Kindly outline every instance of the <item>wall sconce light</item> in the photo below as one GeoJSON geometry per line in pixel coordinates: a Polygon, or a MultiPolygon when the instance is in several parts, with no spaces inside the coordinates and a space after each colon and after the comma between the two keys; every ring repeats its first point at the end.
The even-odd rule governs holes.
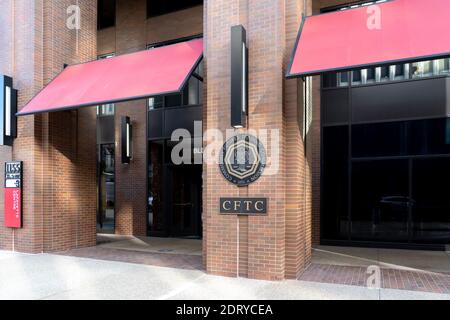
{"type": "Polygon", "coordinates": [[[17,119],[16,115],[17,111],[17,90],[13,89],[13,80],[11,77],[0,75],[0,145],[8,146],[12,146],[14,140],[17,136],[17,119]]]}
{"type": "Polygon", "coordinates": [[[132,145],[132,126],[130,118],[126,116],[125,116],[121,118],[121,152],[122,164],[130,164],[132,157],[133,152],[132,145]]]}
{"type": "Polygon", "coordinates": [[[241,25],[231,27],[231,126],[237,129],[246,127],[247,123],[248,105],[248,49],[246,43],[246,29],[241,25]]]}

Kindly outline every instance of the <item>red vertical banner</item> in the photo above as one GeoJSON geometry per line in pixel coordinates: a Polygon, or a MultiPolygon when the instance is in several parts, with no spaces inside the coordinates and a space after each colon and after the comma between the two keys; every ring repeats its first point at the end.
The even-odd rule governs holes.
{"type": "Polygon", "coordinates": [[[11,228],[22,228],[23,223],[22,222],[22,162],[7,162],[5,165],[5,177],[4,200],[4,222],[6,227],[11,228]]]}
{"type": "Polygon", "coordinates": [[[5,217],[4,215],[5,226],[9,228],[21,228],[22,226],[21,190],[20,188],[5,188],[4,195],[4,207],[5,205],[4,211],[5,217]]]}

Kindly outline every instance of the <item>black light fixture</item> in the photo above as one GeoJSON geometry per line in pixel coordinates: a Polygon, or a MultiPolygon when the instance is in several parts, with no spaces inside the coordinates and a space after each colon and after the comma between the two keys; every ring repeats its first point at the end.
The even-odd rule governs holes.
{"type": "Polygon", "coordinates": [[[231,27],[231,126],[237,129],[246,127],[247,123],[248,97],[248,50],[246,42],[246,30],[242,25],[239,25],[231,27]]]}
{"type": "Polygon", "coordinates": [[[13,80],[11,77],[0,75],[0,145],[7,146],[12,146],[13,142],[17,135],[17,120],[16,116],[17,110],[17,90],[13,89],[13,80]]]}
{"type": "Polygon", "coordinates": [[[130,164],[132,157],[132,126],[130,118],[126,116],[125,116],[121,118],[121,152],[122,164],[130,164]]]}

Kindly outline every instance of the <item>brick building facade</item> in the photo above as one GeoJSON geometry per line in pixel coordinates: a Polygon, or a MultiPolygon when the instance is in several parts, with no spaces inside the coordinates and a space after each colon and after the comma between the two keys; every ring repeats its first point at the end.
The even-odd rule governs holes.
{"type": "MultiPolygon", "coordinates": [[[[234,133],[243,133],[254,130],[276,131],[279,136],[279,166],[277,174],[265,175],[251,185],[239,188],[225,181],[217,165],[204,162],[202,180],[202,226],[203,260],[206,271],[213,274],[275,280],[298,277],[311,261],[312,245],[321,242],[321,76],[288,80],[285,76],[303,15],[319,14],[322,8],[346,4],[341,0],[205,0],[203,4],[149,17],[147,7],[153,1],[137,0],[115,0],[115,17],[113,26],[98,29],[98,1],[84,0],[5,0],[0,3],[0,24],[5,31],[0,38],[0,73],[13,77],[15,86],[19,91],[18,110],[63,70],[64,66],[96,60],[99,56],[126,54],[144,50],[153,45],[202,35],[204,43],[202,107],[203,130],[218,129],[224,133],[230,129],[230,30],[233,25],[242,25],[246,29],[249,49],[248,81],[248,126],[244,129],[234,129],[234,133]],[[219,214],[220,197],[260,197],[268,199],[268,214],[264,216],[232,216],[219,214]],[[70,5],[78,5],[81,13],[81,29],[73,30],[66,26],[70,5]]],[[[96,245],[96,223],[99,198],[96,130],[97,110],[93,107],[18,117],[18,135],[13,147],[0,146],[0,161],[20,160],[24,162],[23,207],[23,228],[14,230],[5,227],[0,214],[0,249],[34,253],[61,251],[96,245]]],[[[116,103],[114,118],[115,175],[114,206],[114,233],[121,235],[148,236],[149,225],[149,183],[148,100],[140,100],[116,103]],[[121,134],[120,125],[122,116],[130,116],[133,126],[133,158],[130,165],[121,165],[121,134]]],[[[266,146],[269,160],[277,158],[270,143],[266,146]]]]}

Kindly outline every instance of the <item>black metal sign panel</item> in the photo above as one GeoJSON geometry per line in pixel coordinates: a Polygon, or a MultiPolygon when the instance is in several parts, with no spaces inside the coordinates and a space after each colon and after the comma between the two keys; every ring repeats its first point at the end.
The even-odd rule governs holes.
{"type": "Polygon", "coordinates": [[[262,215],[267,214],[267,198],[220,198],[220,213],[223,214],[251,215],[262,215]]]}
{"type": "Polygon", "coordinates": [[[4,182],[5,184],[5,188],[21,188],[22,186],[22,162],[6,162],[5,167],[5,178],[4,182]]]}
{"type": "Polygon", "coordinates": [[[254,136],[247,134],[241,134],[233,137],[225,143],[220,154],[219,164],[220,170],[224,177],[230,182],[238,186],[246,186],[258,180],[262,175],[266,165],[266,152],[262,143],[254,136]]]}
{"type": "Polygon", "coordinates": [[[248,49],[246,45],[246,31],[242,25],[238,25],[231,28],[231,126],[235,128],[242,128],[246,126],[247,119],[248,91],[248,49]]]}

